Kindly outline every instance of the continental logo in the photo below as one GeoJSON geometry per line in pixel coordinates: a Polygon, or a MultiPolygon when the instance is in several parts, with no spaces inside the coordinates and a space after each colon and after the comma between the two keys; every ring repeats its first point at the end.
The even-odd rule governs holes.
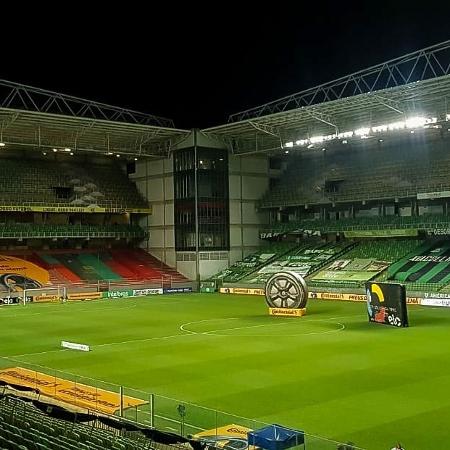
{"type": "Polygon", "coordinates": [[[58,295],[48,295],[42,294],[44,295],[39,295],[34,297],[33,300],[33,302],[55,302],[60,301],[61,297],[58,295]]]}
{"type": "Polygon", "coordinates": [[[264,289],[252,288],[235,288],[222,287],[219,291],[220,293],[231,294],[235,294],[254,295],[258,295],[262,296],[266,294],[265,293],[264,289]]]}
{"type": "Polygon", "coordinates": [[[289,316],[298,316],[296,317],[302,316],[306,313],[306,309],[304,308],[300,309],[284,308],[269,308],[270,315],[289,316]]]}
{"type": "MultiPolygon", "coordinates": [[[[116,393],[63,379],[19,367],[0,370],[0,380],[8,384],[18,385],[38,390],[42,394],[66,403],[109,414],[115,414],[120,408],[120,395],[116,393]]],[[[134,407],[147,403],[145,401],[131,397],[123,396],[123,408],[134,407]]]]}
{"type": "MultiPolygon", "coordinates": [[[[308,297],[312,299],[333,300],[349,301],[360,302],[367,302],[367,297],[363,294],[353,294],[330,292],[310,292],[308,297]]],[[[423,298],[415,297],[407,297],[407,304],[421,304],[423,298]]]]}
{"type": "Polygon", "coordinates": [[[248,431],[246,429],[242,429],[235,427],[230,427],[232,428],[227,428],[227,432],[229,433],[233,433],[240,434],[246,436],[247,436],[248,431]]]}
{"type": "Polygon", "coordinates": [[[85,293],[73,293],[68,295],[68,300],[86,300],[97,299],[102,298],[102,293],[100,292],[87,292],[85,293]]]}

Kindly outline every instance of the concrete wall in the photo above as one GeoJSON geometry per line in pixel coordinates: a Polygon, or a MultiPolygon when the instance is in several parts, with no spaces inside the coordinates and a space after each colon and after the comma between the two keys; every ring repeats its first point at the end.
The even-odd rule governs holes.
{"type": "Polygon", "coordinates": [[[130,176],[136,183],[138,189],[148,200],[152,207],[152,215],[142,219],[140,225],[149,231],[149,237],[148,241],[143,242],[141,246],[163,262],[171,267],[176,267],[175,243],[174,234],[174,215],[173,210],[174,206],[173,191],[173,158],[168,158],[139,160],[136,164],[136,172],[130,176]]]}
{"type": "MultiPolygon", "coordinates": [[[[149,201],[153,209],[152,215],[142,219],[141,225],[149,231],[149,240],[143,243],[143,247],[166,264],[177,269],[181,273],[191,279],[205,279],[255,251],[262,244],[258,237],[261,226],[268,223],[268,213],[256,211],[256,203],[268,189],[269,181],[268,157],[264,155],[244,157],[229,155],[230,252],[200,252],[198,256],[193,252],[175,252],[173,168],[173,158],[141,160],[136,163],[136,173],[130,176],[136,183],[139,190],[149,201]]],[[[216,148],[224,148],[223,144],[195,130],[173,149],[175,150],[191,147],[196,143],[199,147],[216,148]]]]}
{"type": "Polygon", "coordinates": [[[259,237],[259,230],[261,226],[268,223],[269,219],[267,212],[259,212],[256,207],[257,201],[261,198],[268,188],[269,184],[269,172],[268,159],[266,155],[238,156],[229,155],[229,185],[230,207],[230,242],[229,263],[232,264],[238,260],[255,251],[261,244],[259,237]]]}

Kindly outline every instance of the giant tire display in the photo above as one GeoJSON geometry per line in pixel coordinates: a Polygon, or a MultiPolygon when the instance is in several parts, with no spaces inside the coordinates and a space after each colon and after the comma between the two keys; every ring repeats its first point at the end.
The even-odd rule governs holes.
{"type": "Polygon", "coordinates": [[[308,295],[306,284],[303,278],[295,272],[286,271],[274,274],[267,282],[265,288],[265,296],[268,306],[272,308],[283,308],[298,309],[305,308],[307,303],[308,295]]]}

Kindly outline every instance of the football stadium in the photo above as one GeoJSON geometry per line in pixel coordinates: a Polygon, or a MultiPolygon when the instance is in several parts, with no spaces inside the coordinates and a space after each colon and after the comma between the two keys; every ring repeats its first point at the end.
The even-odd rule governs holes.
{"type": "Polygon", "coordinates": [[[172,120],[8,81],[0,80],[0,449],[112,449],[199,450],[207,448],[285,450],[388,449],[398,440],[408,449],[448,449],[450,410],[450,261],[450,40],[369,67],[255,108],[232,114],[227,123],[204,129],[179,129],[172,120]]]}

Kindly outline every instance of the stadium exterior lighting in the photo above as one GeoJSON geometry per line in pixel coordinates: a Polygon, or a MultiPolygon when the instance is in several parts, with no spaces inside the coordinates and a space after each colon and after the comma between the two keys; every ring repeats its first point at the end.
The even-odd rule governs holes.
{"type": "Polygon", "coordinates": [[[363,137],[368,136],[371,130],[369,127],[364,127],[366,128],[361,128],[354,131],[354,133],[356,136],[360,136],[361,138],[365,138],[363,137]]]}
{"type": "Polygon", "coordinates": [[[4,147],[7,145],[3,142],[0,142],[0,147],[4,147]]]}
{"type": "Polygon", "coordinates": [[[42,153],[45,157],[47,154],[47,152],[42,152],[42,153]]]}
{"type": "Polygon", "coordinates": [[[289,152],[289,150],[285,150],[285,152],[283,153],[288,154],[289,152]]]}
{"type": "Polygon", "coordinates": [[[135,156],[134,161],[138,161],[138,158],[136,157],[135,156]]]}
{"type": "Polygon", "coordinates": [[[120,154],[116,154],[116,157],[119,158],[120,158],[121,155],[120,154]]]}
{"type": "Polygon", "coordinates": [[[348,132],[343,132],[338,134],[337,137],[339,139],[345,138],[352,137],[354,133],[353,131],[346,131],[348,132]]]}
{"type": "Polygon", "coordinates": [[[70,156],[73,156],[75,154],[72,152],[70,152],[70,156]]]}
{"type": "Polygon", "coordinates": [[[446,121],[450,121],[450,114],[446,114],[446,121]]]}
{"type": "Polygon", "coordinates": [[[404,129],[406,125],[404,121],[397,121],[399,122],[394,122],[389,124],[388,127],[389,130],[397,130],[404,129]]]}
{"type": "Polygon", "coordinates": [[[106,155],[110,156],[113,155],[113,152],[108,151],[107,153],[106,151],[106,155]]]}
{"type": "Polygon", "coordinates": [[[310,144],[306,147],[309,149],[313,148],[315,146],[312,144],[310,144]]]}
{"type": "Polygon", "coordinates": [[[53,148],[53,152],[56,153],[58,150],[55,148],[53,148]]]}
{"type": "MultiPolygon", "coordinates": [[[[308,139],[300,139],[295,141],[295,145],[300,146],[308,146],[310,149],[312,144],[320,143],[337,139],[347,139],[356,136],[361,137],[361,139],[365,139],[369,138],[371,133],[377,133],[408,129],[429,128],[439,128],[442,126],[436,124],[438,119],[436,117],[414,116],[402,121],[398,121],[386,124],[379,125],[371,127],[366,126],[355,130],[342,132],[335,134],[314,136],[308,139]]],[[[284,147],[289,148],[295,146],[293,141],[285,143],[284,147]]],[[[446,120],[450,122],[450,114],[446,114],[446,120]]]]}
{"type": "Polygon", "coordinates": [[[70,153],[72,150],[69,148],[64,148],[64,150],[62,151],[70,153]]]}

